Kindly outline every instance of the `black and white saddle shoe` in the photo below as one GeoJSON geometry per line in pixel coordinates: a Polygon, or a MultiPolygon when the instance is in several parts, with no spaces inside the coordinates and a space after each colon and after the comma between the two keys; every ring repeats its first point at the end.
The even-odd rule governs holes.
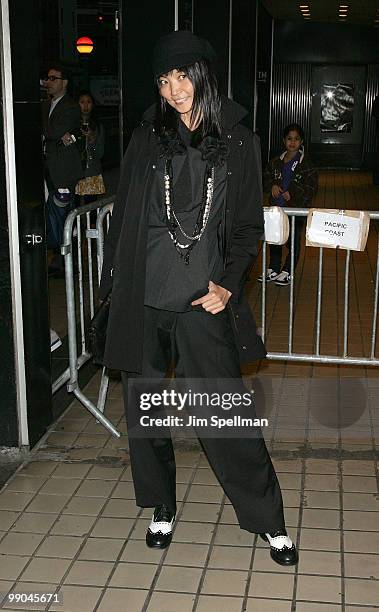
{"type": "Polygon", "coordinates": [[[170,545],[172,537],[172,530],[175,516],[166,505],[160,505],[155,508],[153,517],[146,534],[146,543],[148,547],[163,549],[170,545]]]}
{"type": "Polygon", "coordinates": [[[273,533],[260,534],[261,538],[270,544],[270,556],[275,562],[283,566],[297,565],[299,559],[297,550],[284,528],[273,533]]]}

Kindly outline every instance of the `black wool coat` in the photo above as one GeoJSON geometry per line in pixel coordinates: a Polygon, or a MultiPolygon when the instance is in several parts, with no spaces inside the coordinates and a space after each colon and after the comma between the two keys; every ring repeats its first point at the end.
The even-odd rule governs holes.
{"type": "MultiPolygon", "coordinates": [[[[134,131],[122,164],[119,185],[113,210],[111,225],[105,244],[103,266],[99,297],[103,300],[112,287],[112,295],[104,360],[104,365],[111,368],[137,373],[141,372],[147,235],[148,227],[147,220],[150,190],[158,157],[158,140],[153,127],[154,112],[150,108],[140,126],[134,131]]],[[[239,122],[248,114],[243,107],[225,98],[222,105],[222,139],[227,143],[229,150],[227,161],[227,184],[223,218],[224,240],[224,272],[219,284],[232,292],[228,307],[237,345],[242,363],[266,357],[265,348],[257,331],[244,292],[246,278],[258,249],[258,243],[263,234],[263,215],[260,146],[258,137],[239,122]]]]}
{"type": "Polygon", "coordinates": [[[66,93],[56,105],[49,118],[50,101],[42,103],[42,119],[45,142],[45,159],[50,178],[55,188],[69,188],[73,191],[78,180],[84,176],[80,155],[77,145],[74,143],[65,147],[61,141],[62,136],[67,132],[72,134],[78,132],[80,128],[80,109],[78,104],[75,103],[66,93]]]}

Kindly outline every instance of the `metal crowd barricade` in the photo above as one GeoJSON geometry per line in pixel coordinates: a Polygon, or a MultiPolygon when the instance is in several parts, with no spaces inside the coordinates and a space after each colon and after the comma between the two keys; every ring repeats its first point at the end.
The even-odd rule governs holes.
{"type": "MultiPolygon", "coordinates": [[[[100,280],[103,258],[104,237],[109,227],[109,221],[114,199],[112,196],[78,208],[69,214],[65,223],[63,244],[61,249],[64,256],[67,305],[69,355],[69,366],[53,384],[53,393],[67,382],[67,388],[94,417],[116,437],[120,437],[120,433],[104,414],[104,409],[108,388],[109,379],[105,368],[103,368],[96,406],[84,393],[79,386],[79,370],[91,357],[87,343],[87,336],[88,325],[94,313],[96,301],[96,289],[100,280]],[[96,228],[91,228],[91,214],[97,210],[96,228]],[[77,273],[77,281],[75,281],[74,264],[74,252],[76,257],[77,273]],[[83,253],[85,245],[87,250],[87,259],[85,263],[83,253]],[[92,255],[96,249],[96,264],[92,255]],[[86,227],[81,228],[83,219],[86,227]],[[74,238],[77,242],[75,250],[74,238]]],[[[291,218],[291,267],[290,272],[292,280],[289,288],[288,341],[288,352],[268,352],[267,359],[338,364],[370,365],[379,366],[379,359],[375,354],[378,318],[379,272],[379,235],[378,233],[371,333],[371,346],[370,357],[356,357],[348,355],[349,291],[349,271],[351,259],[351,251],[346,251],[344,283],[343,336],[343,355],[323,355],[320,350],[321,343],[324,249],[319,247],[317,287],[316,328],[314,351],[311,355],[293,351],[293,341],[295,306],[295,288],[296,276],[294,265],[295,218],[299,216],[307,217],[308,209],[284,208],[284,212],[291,218]]],[[[262,252],[261,334],[264,342],[266,337],[266,316],[267,294],[266,280],[267,262],[267,245],[263,241],[262,252]]],[[[370,219],[379,220],[379,212],[370,212],[370,219]]]]}
{"type": "Polygon", "coordinates": [[[108,385],[108,377],[104,367],[102,374],[98,398],[96,406],[83,392],[79,383],[79,370],[91,357],[87,341],[88,326],[94,314],[96,301],[96,290],[100,280],[103,257],[104,233],[109,229],[109,218],[114,200],[113,196],[77,208],[70,213],[65,222],[63,242],[61,250],[65,263],[65,278],[67,307],[69,366],[53,385],[53,393],[67,382],[67,388],[94,417],[116,437],[120,437],[120,433],[109,419],[103,414],[108,385]],[[91,215],[97,210],[96,228],[91,228],[91,215]],[[96,261],[94,265],[93,250],[96,249],[96,261]],[[74,269],[77,265],[77,281],[75,281],[76,274],[74,269]],[[74,239],[77,243],[75,249],[74,239]]]}
{"type": "MultiPolygon", "coordinates": [[[[291,231],[291,242],[290,246],[291,252],[290,273],[292,281],[289,287],[288,343],[288,352],[268,352],[267,359],[336,364],[364,365],[379,366],[379,358],[375,354],[378,320],[379,269],[379,233],[377,242],[376,270],[375,275],[370,345],[371,343],[370,357],[359,357],[349,356],[348,351],[349,337],[348,333],[349,317],[349,274],[351,258],[351,250],[346,250],[344,282],[343,338],[343,350],[342,355],[329,355],[320,353],[320,349],[323,282],[324,248],[319,248],[317,291],[316,328],[315,346],[313,355],[293,352],[293,338],[295,306],[294,301],[294,291],[296,279],[294,265],[295,218],[308,216],[308,209],[292,208],[283,208],[284,212],[290,217],[291,231]]],[[[262,252],[262,289],[261,312],[261,334],[264,342],[266,337],[266,314],[267,292],[266,282],[267,262],[267,244],[263,241],[262,252]]],[[[379,220],[379,211],[369,212],[370,220],[379,220]]]]}

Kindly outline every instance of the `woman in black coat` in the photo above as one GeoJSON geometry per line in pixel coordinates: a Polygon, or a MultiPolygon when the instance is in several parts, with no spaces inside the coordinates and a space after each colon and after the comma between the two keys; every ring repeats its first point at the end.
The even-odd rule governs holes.
{"type": "Polygon", "coordinates": [[[259,141],[241,122],[247,111],[230,100],[220,98],[212,65],[214,52],[208,43],[189,32],[176,31],[160,39],[155,49],[153,64],[158,96],[157,104],[146,112],[141,124],[134,132],[125,156],[109,234],[106,242],[100,294],[102,300],[112,288],[112,293],[104,365],[122,370],[132,469],[137,505],[156,508],[146,536],[147,546],[164,548],[170,544],[176,509],[175,482],[175,459],[168,424],[184,427],[197,413],[204,417],[203,422],[192,421],[204,451],[226,494],[232,502],[241,528],[259,534],[270,543],[272,559],[281,564],[290,565],[297,563],[297,552],[285,529],[280,488],[259,427],[252,426],[255,414],[240,375],[240,361],[264,358],[265,351],[251,316],[244,293],[244,284],[263,233],[263,222],[259,141]],[[174,367],[176,379],[189,381],[186,391],[195,383],[196,390],[217,392],[220,401],[184,418],[172,393],[163,388],[163,380],[170,366],[174,367]],[[242,408],[238,403],[227,412],[224,390],[244,396],[242,408]],[[171,420],[157,421],[157,413],[153,409],[160,400],[171,420]],[[211,422],[219,424],[224,416],[234,418],[232,425],[212,431],[211,422]],[[240,426],[240,417],[247,417],[248,427],[240,426]],[[148,381],[156,381],[153,390],[148,381]]]}

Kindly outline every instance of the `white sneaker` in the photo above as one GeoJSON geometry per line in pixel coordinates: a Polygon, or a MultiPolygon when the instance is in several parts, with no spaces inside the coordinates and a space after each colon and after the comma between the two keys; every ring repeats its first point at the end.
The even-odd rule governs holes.
{"type": "Polygon", "coordinates": [[[274,282],[278,285],[281,286],[286,286],[290,284],[291,282],[291,278],[290,274],[286,271],[282,271],[281,273],[277,275],[274,282]]]}
{"type": "MultiPolygon", "coordinates": [[[[273,270],[269,268],[266,273],[266,282],[268,282],[272,281],[278,277],[278,273],[273,270]]],[[[260,275],[257,280],[259,281],[257,282],[263,282],[263,275],[260,275]]]]}
{"type": "Polygon", "coordinates": [[[62,344],[62,342],[60,338],[55,330],[50,328],[51,351],[52,352],[59,348],[62,344]]]}

